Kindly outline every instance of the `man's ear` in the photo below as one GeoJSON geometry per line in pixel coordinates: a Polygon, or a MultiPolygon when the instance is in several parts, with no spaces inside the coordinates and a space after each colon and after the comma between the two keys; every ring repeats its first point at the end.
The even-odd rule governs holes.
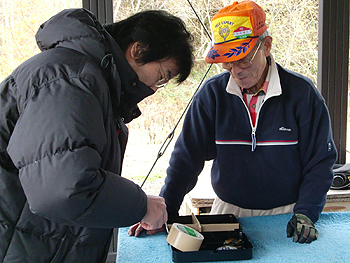
{"type": "Polygon", "coordinates": [[[129,50],[130,54],[129,54],[132,59],[136,59],[140,57],[142,53],[145,49],[145,47],[141,44],[139,42],[135,42],[129,45],[131,46],[129,50]]]}
{"type": "Polygon", "coordinates": [[[266,57],[270,54],[271,49],[272,45],[272,37],[270,36],[266,36],[263,41],[264,41],[263,44],[263,48],[264,46],[263,50],[266,57]]]}

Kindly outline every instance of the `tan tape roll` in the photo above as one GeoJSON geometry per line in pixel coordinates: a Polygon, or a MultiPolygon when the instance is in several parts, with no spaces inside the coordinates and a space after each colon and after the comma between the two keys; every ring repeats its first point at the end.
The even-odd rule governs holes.
{"type": "Polygon", "coordinates": [[[204,238],[203,235],[194,229],[184,225],[176,223],[173,223],[169,233],[166,240],[171,245],[181,251],[198,251],[202,243],[204,238]]]}

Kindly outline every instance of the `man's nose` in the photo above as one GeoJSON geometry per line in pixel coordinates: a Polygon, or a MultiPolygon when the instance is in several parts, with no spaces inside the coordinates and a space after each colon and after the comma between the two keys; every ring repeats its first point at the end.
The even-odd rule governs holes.
{"type": "Polygon", "coordinates": [[[238,66],[236,62],[230,62],[230,72],[234,74],[235,74],[239,73],[243,71],[243,69],[242,69],[238,66]]]}

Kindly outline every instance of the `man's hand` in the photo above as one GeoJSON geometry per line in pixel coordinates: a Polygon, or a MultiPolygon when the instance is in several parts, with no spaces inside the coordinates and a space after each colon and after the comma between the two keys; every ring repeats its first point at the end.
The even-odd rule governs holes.
{"type": "Polygon", "coordinates": [[[167,211],[166,210],[166,206],[164,198],[159,196],[147,195],[147,210],[146,214],[142,220],[138,223],[130,227],[128,233],[131,236],[137,237],[141,234],[144,229],[148,235],[151,235],[161,231],[165,231],[165,225],[168,219],[167,211]]]}
{"type": "Polygon", "coordinates": [[[139,236],[144,229],[147,230],[147,234],[151,235],[163,230],[164,226],[168,219],[168,215],[166,210],[166,206],[164,198],[159,196],[147,195],[147,210],[146,214],[142,220],[138,223],[130,227],[128,232],[130,236],[131,235],[139,236]]]}
{"type": "Polygon", "coordinates": [[[293,242],[306,243],[310,243],[315,240],[317,239],[319,234],[314,225],[312,221],[306,216],[302,214],[294,214],[290,221],[288,222],[287,229],[287,237],[292,237],[293,235],[293,242]]]}
{"type": "MultiPolygon", "coordinates": [[[[140,223],[137,223],[129,228],[128,233],[131,237],[132,236],[138,237],[142,232],[144,230],[140,223]]],[[[148,235],[152,235],[159,232],[164,231],[162,232],[166,231],[165,226],[164,224],[161,228],[157,229],[150,230],[146,230],[146,234],[148,235]]]]}

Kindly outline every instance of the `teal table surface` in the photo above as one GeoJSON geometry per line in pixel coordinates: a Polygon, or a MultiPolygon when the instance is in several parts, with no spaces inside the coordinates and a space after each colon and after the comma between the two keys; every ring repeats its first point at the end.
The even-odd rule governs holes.
{"type": "MultiPolygon", "coordinates": [[[[340,212],[338,213],[322,213],[315,225],[319,232],[319,238],[315,241],[309,244],[301,244],[292,242],[292,238],[286,238],[286,226],[292,215],[290,214],[283,215],[237,218],[244,232],[253,246],[253,258],[248,260],[230,261],[215,261],[218,262],[242,262],[277,263],[283,262],[308,263],[314,262],[321,263],[350,262],[350,212],[340,212]]],[[[142,233],[140,237],[131,237],[127,234],[128,228],[120,228],[118,234],[117,263],[130,263],[134,262],[147,263],[172,263],[172,253],[171,248],[166,241],[166,233],[162,232],[151,236],[142,233]]]]}

